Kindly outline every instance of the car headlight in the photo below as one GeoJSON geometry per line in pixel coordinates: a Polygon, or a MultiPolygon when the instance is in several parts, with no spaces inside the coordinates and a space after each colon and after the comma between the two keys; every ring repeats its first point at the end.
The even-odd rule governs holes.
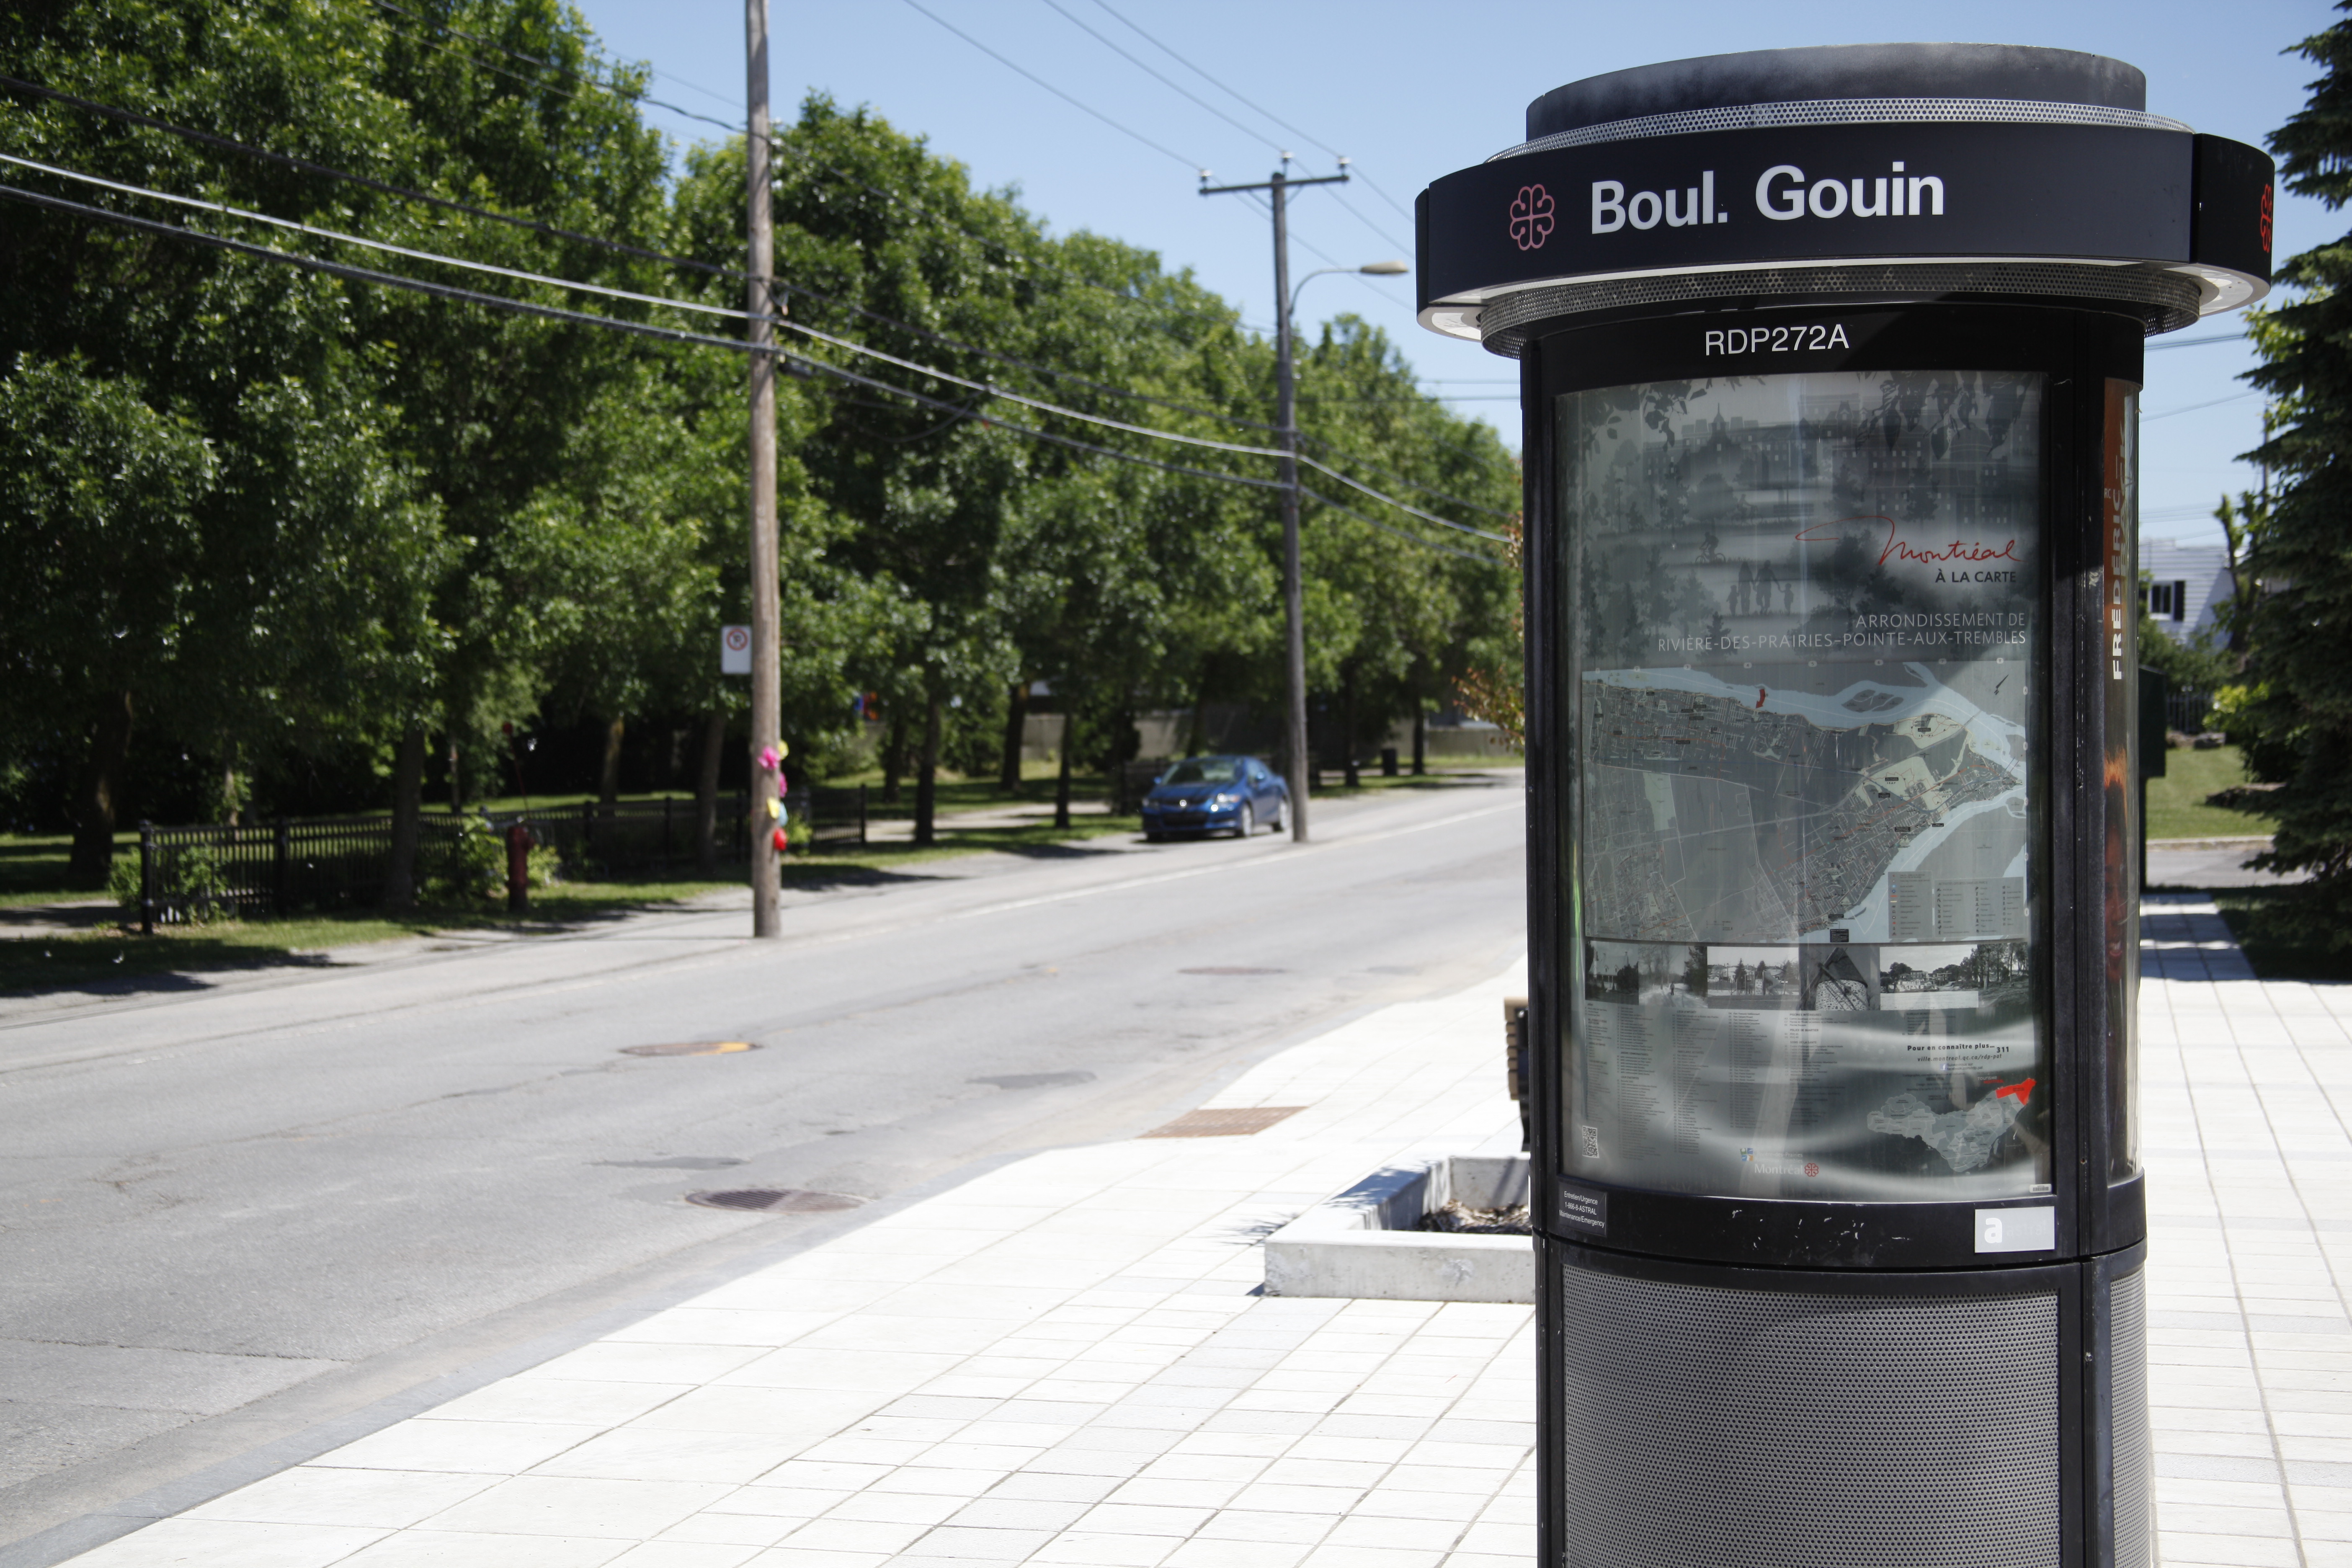
{"type": "Polygon", "coordinates": [[[1227,806],[1236,804],[1236,797],[1227,794],[1218,794],[1213,799],[1211,804],[1217,806],[1227,806]]]}

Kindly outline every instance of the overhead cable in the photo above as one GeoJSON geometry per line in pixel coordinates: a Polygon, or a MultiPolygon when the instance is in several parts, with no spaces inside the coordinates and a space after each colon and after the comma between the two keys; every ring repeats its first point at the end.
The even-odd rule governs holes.
{"type": "MultiPolygon", "coordinates": [[[[1298,138],[1319,148],[1335,159],[1347,160],[1335,148],[1274,114],[1176,51],[1129,18],[1111,7],[1107,0],[1096,0],[1096,4],[1117,20],[1176,61],[1230,97],[1298,138]]],[[[1410,221],[1414,215],[1362,172],[1360,166],[1350,163],[1350,172],[1410,221]]]]}
{"type": "Polygon", "coordinates": [[[1305,498],[1374,529],[1413,542],[1430,550],[1458,558],[1490,564],[1503,564],[1497,557],[1459,548],[1426,539],[1372,519],[1306,487],[1301,487],[1299,493],[1305,498]]]}
{"type": "MultiPolygon", "coordinates": [[[[961,405],[780,348],[541,304],[276,249],[181,225],[166,224],[0,184],[0,197],[260,258],[353,281],[380,285],[569,323],[594,327],[677,343],[772,354],[801,374],[820,374],[945,412],[963,413],[961,405]]],[[[1261,489],[1281,489],[1280,481],[1174,464],[985,416],[973,416],[974,422],[1044,441],[1170,472],[1261,489]]]]}
{"type": "MultiPolygon", "coordinates": [[[[0,184],[0,197],[148,233],[153,233],[349,280],[382,285],[453,300],[678,343],[771,354],[804,374],[820,374],[1014,434],[1166,472],[1260,489],[1282,489],[1280,481],[1167,462],[983,415],[972,415],[968,407],[853,372],[829,363],[775,347],[540,304],[272,248],[180,225],[166,224],[0,184]]],[[[1381,524],[1328,500],[1324,504],[1428,548],[1485,560],[1381,524]]],[[[1356,481],[1302,458],[1330,477],[1354,486],[1356,481]]],[[[1404,508],[1430,521],[1458,530],[1464,526],[1404,508]]],[[[1505,543],[1507,537],[1481,533],[1505,543]]]]}
{"type": "Polygon", "coordinates": [[[1054,0],[1042,0],[1048,7],[1112,51],[1183,97],[1253,139],[1263,142],[1278,152],[1284,152],[1281,143],[1247,126],[1174,81],[1108,38],[1054,0]]]}
{"type": "Polygon", "coordinates": [[[972,37],[920,4],[919,0],[905,0],[910,7],[1025,79],[1131,139],[1195,171],[1202,168],[1197,160],[1190,159],[1088,105],[972,37]]]}
{"type": "MultiPolygon", "coordinates": [[[[765,139],[771,148],[838,181],[907,207],[982,244],[1000,249],[1021,266],[1005,270],[1056,277],[1143,309],[1220,322],[1227,321],[1224,316],[1138,296],[1021,253],[1003,238],[982,234],[900,192],[874,184],[770,132],[765,139]]],[[[745,123],[722,120],[655,98],[635,89],[625,89],[582,74],[571,67],[496,45],[488,45],[509,56],[580,78],[590,86],[631,102],[642,102],[740,137],[750,135],[745,123]]],[[[380,8],[406,17],[415,16],[386,0],[371,0],[380,8]]],[[[529,81],[508,71],[497,71],[511,79],[529,81]]],[[[440,48],[425,38],[416,41],[440,48]]]]}
{"type": "Polygon", "coordinates": [[[551,225],[543,221],[499,212],[381,181],[372,177],[79,97],[0,74],[0,88],[36,94],[92,112],[334,180],[350,183],[384,194],[572,241],[728,278],[741,279],[747,275],[713,265],[551,225]]]}
{"type": "MultiPolygon", "coordinates": [[[[294,231],[419,259],[625,300],[739,320],[751,320],[746,311],[560,278],[413,248],[210,201],[121,183],[67,168],[0,153],[0,160],[113,191],[221,213],[294,231]]],[[[744,274],[688,258],[649,250],[437,198],[321,164],[213,135],[0,76],[0,86],[24,89],[95,111],[219,145],[330,177],[352,180],[393,195],[427,201],[549,234],[720,276],[742,278],[744,274]]],[[[1275,426],[1116,387],[995,351],[962,342],[808,289],[771,280],[787,292],[807,296],[958,348],[1105,392],[1271,432],[1275,426]]],[[[1407,480],[1412,487],[1473,510],[1492,510],[1407,480]]]]}

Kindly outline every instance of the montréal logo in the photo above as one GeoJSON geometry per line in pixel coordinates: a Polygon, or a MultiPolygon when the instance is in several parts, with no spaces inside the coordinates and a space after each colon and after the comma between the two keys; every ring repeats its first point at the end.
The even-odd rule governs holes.
{"type": "Polygon", "coordinates": [[[1532,184],[1521,188],[1509,208],[1509,233],[1518,248],[1525,251],[1541,247],[1555,226],[1555,204],[1543,184],[1532,184]]]}

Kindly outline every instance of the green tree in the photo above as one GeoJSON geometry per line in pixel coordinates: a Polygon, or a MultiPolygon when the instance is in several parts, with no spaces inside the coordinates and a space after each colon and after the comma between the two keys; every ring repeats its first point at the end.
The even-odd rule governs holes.
{"type": "MultiPolygon", "coordinates": [[[[377,352],[350,334],[350,297],[332,280],[62,213],[15,207],[0,235],[0,370],[13,385],[5,439],[29,455],[7,526],[17,531],[63,527],[89,544],[73,593],[108,606],[113,652],[89,650],[89,635],[30,650],[58,667],[89,660],[79,678],[7,696],[11,709],[37,708],[81,756],[74,870],[86,882],[101,877],[127,791],[159,770],[131,762],[190,751],[231,757],[327,745],[404,703],[436,637],[415,591],[438,564],[434,513],[374,413],[377,352]],[[154,469],[160,500],[79,499],[65,477],[154,469]],[[184,431],[203,448],[203,468],[176,458],[184,431]]],[[[44,6],[0,31],[0,70],[244,139],[287,144],[328,163],[365,163],[404,134],[394,105],[351,84],[372,71],[377,31],[354,10],[287,4],[128,4],[44,6]]],[[[18,96],[6,110],[9,144],[47,163],[349,226],[325,183],[56,100],[18,96]]],[[[72,200],[173,216],[143,200],[101,195],[59,176],[25,176],[72,200]]],[[[11,592],[36,591],[12,571],[11,592]]]]}
{"type": "MultiPolygon", "coordinates": [[[[2284,778],[2271,802],[2280,820],[2273,851],[2257,864],[2315,873],[2304,910],[2336,946],[2352,946],[2352,666],[2343,656],[2352,638],[2352,543],[2341,523],[2352,509],[2352,236],[2290,258],[2278,270],[2295,296],[2268,312],[2256,335],[2265,362],[2248,377],[2275,399],[2270,437],[2252,455],[2278,477],[2269,512],[2252,548],[2251,571],[2263,590],[2242,607],[2251,652],[2247,685],[2259,731],[2278,744],[2270,766],[2284,778]]],[[[2352,197],[2352,23],[2340,21],[2294,47],[2323,68],[2306,105],[2270,139],[2288,188],[2341,209],[2352,197]]]]}

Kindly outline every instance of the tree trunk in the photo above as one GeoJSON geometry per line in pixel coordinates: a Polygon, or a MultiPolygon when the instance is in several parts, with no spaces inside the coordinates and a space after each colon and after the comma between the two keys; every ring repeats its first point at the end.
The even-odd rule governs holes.
{"type": "Polygon", "coordinates": [[[91,741],[91,751],[69,859],[68,880],[78,888],[104,889],[110,872],[114,837],[123,790],[134,711],[133,695],[125,691],[102,698],[91,741]]]}
{"type": "Polygon", "coordinates": [[[1185,745],[1185,754],[1189,756],[1202,754],[1208,748],[1205,714],[1208,700],[1209,677],[1208,661],[1204,659],[1196,691],[1190,728],[1185,745]]]}
{"type": "Polygon", "coordinates": [[[1412,732],[1412,774],[1417,777],[1425,775],[1425,743],[1426,740],[1425,719],[1425,703],[1417,698],[1415,702],[1412,732]]]}
{"type": "Polygon", "coordinates": [[[447,751],[449,808],[453,816],[463,812],[463,796],[459,750],[453,733],[448,742],[447,751]]]}
{"type": "Polygon", "coordinates": [[[897,805],[901,799],[900,782],[906,768],[907,747],[903,717],[898,704],[893,702],[890,712],[882,754],[883,787],[881,801],[885,805],[897,805]]]}
{"type": "Polygon", "coordinates": [[[1058,768],[1056,784],[1055,826],[1057,830],[1068,830],[1072,827],[1071,812],[1074,736],[1074,714],[1065,709],[1058,744],[1058,768]]]}
{"type": "Polygon", "coordinates": [[[696,798],[696,852],[698,871],[705,876],[716,875],[719,858],[716,837],[719,783],[724,752],[727,721],[724,709],[715,709],[706,719],[696,798]]]}
{"type": "Polygon", "coordinates": [[[1028,697],[1028,682],[1016,680],[1010,689],[1003,750],[1000,763],[999,793],[1018,795],[1021,787],[1023,752],[1028,697]]]}
{"type": "Polygon", "coordinates": [[[918,767],[913,839],[919,847],[935,844],[936,778],[941,741],[942,707],[936,696],[927,692],[923,736],[918,767]]]}
{"type": "Polygon", "coordinates": [[[415,906],[416,891],[416,862],[418,853],[426,737],[421,726],[413,726],[403,732],[396,751],[391,839],[383,902],[388,910],[405,910],[415,906]]]}
{"type": "Polygon", "coordinates": [[[617,802],[620,768],[625,721],[616,717],[609,721],[602,761],[599,793],[599,804],[603,815],[610,817],[617,802]]]}
{"type": "Polygon", "coordinates": [[[1351,790],[1360,787],[1358,763],[1356,679],[1353,666],[1343,669],[1342,710],[1343,784],[1351,790]]]}

